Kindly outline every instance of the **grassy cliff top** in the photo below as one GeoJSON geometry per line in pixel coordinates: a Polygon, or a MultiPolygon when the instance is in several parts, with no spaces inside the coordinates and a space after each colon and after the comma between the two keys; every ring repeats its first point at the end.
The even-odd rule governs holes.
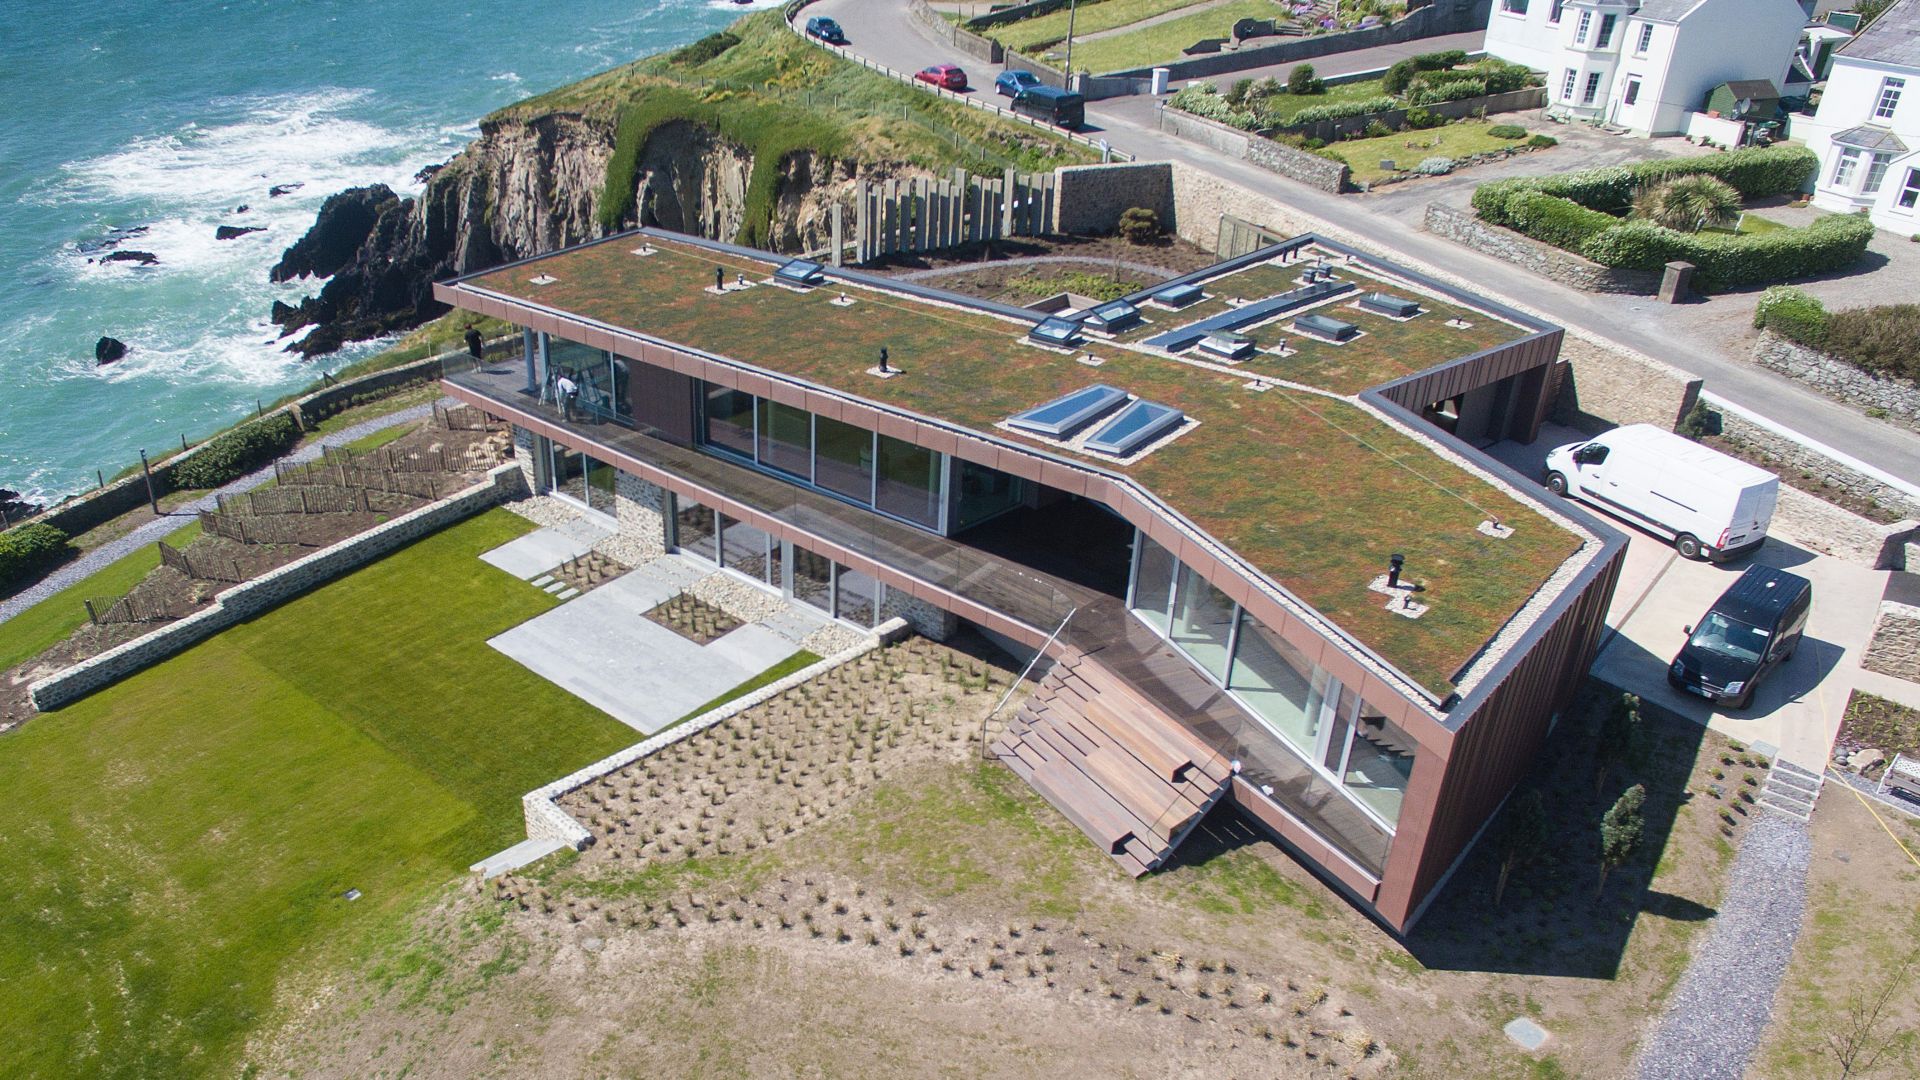
{"type": "Polygon", "coordinates": [[[752,153],[756,163],[743,242],[759,241],[771,202],[779,164],[794,153],[936,170],[960,166],[983,171],[1013,167],[1029,171],[1094,161],[1093,153],[1056,135],[907,86],[812,45],[786,27],[778,10],[750,14],[727,29],[676,51],[646,58],[510,106],[488,117],[488,123],[511,122],[561,110],[616,122],[618,131],[602,224],[613,225],[631,208],[633,163],[648,134],[664,123],[681,120],[707,127],[752,153]]]}

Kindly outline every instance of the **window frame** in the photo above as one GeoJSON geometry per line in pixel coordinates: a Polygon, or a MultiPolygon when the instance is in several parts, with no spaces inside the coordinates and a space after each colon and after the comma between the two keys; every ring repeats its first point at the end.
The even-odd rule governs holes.
{"type": "Polygon", "coordinates": [[[1842,146],[1830,175],[1829,186],[1839,188],[1852,189],[1863,152],[1860,149],[1842,146]]]}
{"type": "Polygon", "coordinates": [[[1905,178],[1893,201],[1893,210],[1911,212],[1920,206],[1920,167],[1908,167],[1905,178]]]}
{"type": "Polygon", "coordinates": [[[1639,28],[1639,32],[1636,38],[1636,43],[1633,53],[1637,56],[1646,56],[1651,46],[1654,33],[1654,25],[1650,23],[1643,23],[1639,28]]]}
{"type": "Polygon", "coordinates": [[[1574,94],[1578,84],[1579,70],[1574,68],[1567,68],[1564,72],[1560,97],[1561,102],[1573,102],[1574,94]]]}
{"type": "Polygon", "coordinates": [[[1528,14],[1530,0],[1501,0],[1500,12],[1505,15],[1523,18],[1528,14]]]}
{"type": "Polygon", "coordinates": [[[1876,93],[1873,114],[1874,120],[1890,120],[1894,118],[1904,92],[1906,80],[1902,77],[1892,76],[1884,76],[1876,93]]]}
{"type": "Polygon", "coordinates": [[[1642,78],[1637,75],[1628,75],[1623,87],[1622,100],[1623,106],[1630,107],[1637,105],[1638,96],[1642,86],[1642,78]]]}
{"type": "Polygon", "coordinates": [[[1613,37],[1618,25],[1618,15],[1614,13],[1608,13],[1602,16],[1596,35],[1593,48],[1604,49],[1611,45],[1613,37]]]}
{"type": "Polygon", "coordinates": [[[1574,38],[1574,45],[1583,47],[1586,45],[1592,24],[1592,18],[1593,12],[1589,9],[1582,9],[1576,25],[1576,30],[1574,38]]]}
{"type": "Polygon", "coordinates": [[[1876,195],[1884,185],[1886,176],[1890,170],[1894,155],[1889,151],[1871,152],[1867,158],[1867,167],[1863,177],[1860,192],[1864,195],[1876,195]]]}
{"type": "Polygon", "coordinates": [[[1581,102],[1583,106],[1592,105],[1597,102],[1602,78],[1602,72],[1595,71],[1588,73],[1585,87],[1582,93],[1581,102]]]}

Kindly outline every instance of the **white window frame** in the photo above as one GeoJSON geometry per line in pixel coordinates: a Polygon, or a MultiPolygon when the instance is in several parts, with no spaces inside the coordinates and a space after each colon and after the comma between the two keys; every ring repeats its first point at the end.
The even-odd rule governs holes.
{"type": "Polygon", "coordinates": [[[1592,10],[1583,9],[1580,13],[1574,40],[1575,45],[1585,46],[1592,23],[1592,10]]]}
{"type": "Polygon", "coordinates": [[[1590,105],[1595,103],[1598,97],[1602,76],[1600,71],[1589,72],[1582,95],[1581,105],[1590,105]]]}
{"type": "Polygon", "coordinates": [[[1567,0],[1551,0],[1547,21],[1549,25],[1560,25],[1567,0]]]}
{"type": "Polygon", "coordinates": [[[1650,23],[1645,23],[1640,26],[1633,55],[1640,56],[1645,56],[1650,48],[1654,32],[1654,26],[1650,23]]]}
{"type": "Polygon", "coordinates": [[[1889,151],[1871,153],[1868,158],[1868,165],[1862,182],[1861,193],[1867,195],[1877,194],[1883,185],[1893,159],[1893,154],[1889,151]]]}
{"type": "Polygon", "coordinates": [[[1529,0],[1501,0],[1500,10],[1502,14],[1524,18],[1528,12],[1529,0]]]}
{"type": "Polygon", "coordinates": [[[1628,75],[1626,79],[1623,90],[1622,101],[1623,106],[1631,107],[1636,105],[1642,83],[1641,77],[1637,75],[1628,75]]]}
{"type": "Polygon", "coordinates": [[[1893,208],[1898,211],[1911,212],[1920,206],[1920,168],[1908,167],[1904,181],[1893,202],[1893,208]]]}
{"type": "Polygon", "coordinates": [[[1858,166],[1863,152],[1857,149],[1842,147],[1832,170],[1829,183],[1831,187],[1851,189],[1858,170],[1858,166]]]}
{"type": "Polygon", "coordinates": [[[1905,78],[1889,76],[1884,77],[1876,94],[1873,118],[1877,120],[1889,120],[1893,118],[1904,90],[1905,78]]]}
{"type": "Polygon", "coordinates": [[[1565,70],[1560,98],[1564,102],[1571,102],[1577,87],[1578,71],[1570,68],[1565,70]]]}
{"type": "Polygon", "coordinates": [[[1596,35],[1594,46],[1597,49],[1605,49],[1611,45],[1618,22],[1617,14],[1609,13],[1602,16],[1599,29],[1596,35]]]}

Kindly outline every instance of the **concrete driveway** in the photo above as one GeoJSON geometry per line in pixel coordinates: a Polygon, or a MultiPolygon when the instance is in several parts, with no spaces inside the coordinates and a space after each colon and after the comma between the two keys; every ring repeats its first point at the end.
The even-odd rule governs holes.
{"type": "MultiPolygon", "coordinates": [[[[1818,772],[1825,767],[1850,692],[1858,688],[1920,708],[1920,686],[1860,669],[1859,660],[1873,628],[1889,574],[1809,551],[1790,536],[1774,535],[1755,553],[1731,563],[1693,562],[1680,558],[1667,541],[1594,511],[1630,537],[1625,566],[1606,620],[1610,630],[1592,672],[1598,677],[1719,732],[1818,772]],[[1731,713],[1701,698],[1675,690],[1666,681],[1666,668],[1685,641],[1685,626],[1696,624],[1711,604],[1750,563],[1771,566],[1806,577],[1813,583],[1814,598],[1807,631],[1794,656],[1762,681],[1751,708],[1731,713]]],[[[1531,479],[1542,475],[1545,456],[1553,447],[1582,438],[1579,432],[1550,425],[1532,446],[1501,442],[1488,452],[1531,479]]]]}

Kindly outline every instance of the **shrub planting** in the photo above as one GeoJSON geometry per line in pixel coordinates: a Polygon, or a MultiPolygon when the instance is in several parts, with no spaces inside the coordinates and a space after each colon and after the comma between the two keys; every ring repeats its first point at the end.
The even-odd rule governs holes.
{"type": "Polygon", "coordinates": [[[1528,138],[1527,145],[1537,149],[1551,148],[1558,145],[1558,140],[1551,136],[1543,134],[1535,134],[1528,138]]]}
{"type": "Polygon", "coordinates": [[[1161,236],[1161,225],[1154,210],[1142,207],[1134,207],[1123,211],[1117,222],[1116,230],[1122,238],[1135,245],[1149,243],[1161,236]]]}
{"type": "Polygon", "coordinates": [[[0,595],[10,594],[41,576],[48,569],[74,554],[66,533],[54,526],[43,523],[30,523],[0,534],[0,595]]]}
{"type": "Polygon", "coordinates": [[[1620,224],[1615,217],[1583,207],[1569,200],[1525,189],[1510,193],[1502,213],[1510,227],[1532,238],[1569,250],[1581,250],[1590,239],[1620,224]]]}
{"type": "Polygon", "coordinates": [[[1527,132],[1523,127],[1507,124],[1495,124],[1488,127],[1488,134],[1497,138],[1516,140],[1527,138],[1527,132]]]}
{"type": "Polygon", "coordinates": [[[1456,78],[1437,82],[1417,85],[1410,89],[1406,96],[1408,102],[1413,105],[1435,104],[1483,96],[1489,92],[1486,80],[1478,78],[1456,78]]]}
{"type": "Polygon", "coordinates": [[[1865,215],[1828,215],[1803,228],[1751,235],[1686,234],[1645,222],[1626,222],[1591,238],[1580,253],[1592,260],[1614,268],[1656,271],[1677,259],[1695,264],[1703,287],[1728,288],[1777,282],[1831,272],[1853,265],[1863,256],[1875,230],[1865,215]]]}
{"type": "Polygon", "coordinates": [[[283,411],[242,425],[217,437],[180,461],[173,469],[172,477],[176,487],[201,489],[215,487],[238,478],[284,453],[298,441],[301,434],[291,414],[283,411]]]}
{"type": "Polygon", "coordinates": [[[1920,304],[1902,304],[1840,311],[1831,314],[1824,345],[1827,351],[1867,371],[1920,381],[1920,304]]]}
{"type": "Polygon", "coordinates": [[[1251,110],[1237,108],[1210,83],[1201,82],[1190,85],[1175,93],[1168,103],[1171,107],[1191,114],[1246,130],[1255,130],[1259,125],[1258,118],[1251,110]]]}
{"type": "Polygon", "coordinates": [[[1769,330],[1798,343],[1817,347],[1824,344],[1830,319],[1823,303],[1817,298],[1800,289],[1789,286],[1774,286],[1764,291],[1757,304],[1754,319],[1754,327],[1769,330]]]}
{"type": "Polygon", "coordinates": [[[1424,130],[1444,126],[1452,122],[1450,119],[1430,112],[1423,108],[1415,107],[1407,111],[1404,123],[1405,128],[1409,130],[1424,130]]]}
{"type": "Polygon", "coordinates": [[[1299,111],[1288,122],[1289,126],[1306,126],[1324,121],[1335,120],[1372,113],[1390,111],[1400,107],[1396,99],[1384,96],[1310,107],[1299,111]]]}
{"type": "Polygon", "coordinates": [[[1325,92],[1325,82],[1318,77],[1312,64],[1301,64],[1294,67],[1289,73],[1287,85],[1288,92],[1295,95],[1319,94],[1325,92]]]}
{"type": "Polygon", "coordinates": [[[1635,199],[1635,211],[1640,217],[1667,228],[1689,232],[1697,232],[1710,226],[1721,226],[1737,221],[1741,212],[1740,194],[1724,181],[1712,176],[1692,175],[1665,181],[1645,189],[1635,199]]]}

